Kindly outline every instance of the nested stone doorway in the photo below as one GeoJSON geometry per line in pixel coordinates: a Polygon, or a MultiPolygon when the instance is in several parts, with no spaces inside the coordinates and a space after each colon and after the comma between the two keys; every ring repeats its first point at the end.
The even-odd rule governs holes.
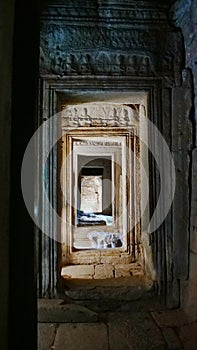
{"type": "MultiPolygon", "coordinates": [[[[90,90],[85,93],[81,91],[70,91],[61,85],[54,83],[54,97],[45,80],[43,97],[46,106],[52,103],[45,111],[57,111],[59,115],[61,134],[61,140],[54,153],[49,156],[57,163],[55,175],[53,166],[51,178],[54,188],[53,193],[59,188],[56,197],[58,201],[53,203],[57,208],[62,219],[60,243],[53,243],[52,254],[52,260],[58,271],[57,284],[61,285],[72,279],[110,279],[145,275],[154,282],[156,277],[153,262],[153,255],[147,230],[149,219],[149,167],[148,150],[141,140],[148,137],[147,125],[143,122],[148,116],[148,98],[149,92],[134,91],[126,89],[122,91],[114,91],[90,90]],[[98,186],[95,191],[96,182],[98,186]]],[[[57,223],[50,218],[55,229],[57,223]]]]}
{"type": "Polygon", "coordinates": [[[127,104],[114,101],[92,102],[80,104],[68,105],[61,111],[62,143],[61,151],[62,167],[62,217],[66,219],[62,226],[62,266],[61,275],[65,278],[109,278],[132,275],[132,263],[137,261],[142,264],[143,260],[143,250],[141,246],[141,227],[140,223],[141,201],[140,174],[140,104],[131,104],[128,99],[127,104]]]}
{"type": "Polygon", "coordinates": [[[171,251],[165,241],[166,234],[161,226],[158,232],[152,234],[148,233],[147,226],[157,204],[160,186],[156,163],[145,145],[151,142],[153,152],[157,147],[154,137],[145,122],[150,120],[159,126],[161,121],[161,106],[158,102],[160,98],[161,89],[160,80],[140,80],[140,84],[131,78],[97,78],[96,82],[91,79],[82,79],[78,77],[69,77],[60,79],[46,78],[41,79],[41,120],[47,120],[57,112],[59,119],[58,125],[51,122],[41,141],[41,149],[47,148],[57,131],[62,138],[50,153],[47,164],[41,169],[40,176],[44,175],[46,179],[48,197],[55,210],[59,212],[60,218],[64,218],[65,224],[60,226],[57,218],[46,214],[50,212],[48,201],[42,200],[43,226],[42,232],[49,231],[50,237],[41,234],[39,241],[40,246],[39,297],[55,297],[62,293],[65,284],[74,277],[79,279],[83,278],[94,279],[96,275],[115,280],[118,275],[125,274],[131,276],[138,270],[157,285],[160,295],[164,292],[163,277],[171,289],[171,280],[163,267],[171,258],[171,251]],[[107,212],[101,211],[99,215],[107,216],[112,225],[94,225],[94,232],[103,232],[106,236],[111,233],[110,240],[115,239],[119,246],[113,247],[104,247],[105,241],[101,242],[102,249],[86,245],[96,242],[90,240],[92,228],[90,225],[85,225],[79,214],[81,195],[78,189],[81,182],[80,173],[84,176],[89,176],[93,165],[98,176],[104,176],[105,161],[111,167],[110,176],[103,181],[102,190],[103,195],[102,206],[107,212]],[[104,182],[108,181],[114,185],[110,187],[110,199],[115,195],[115,200],[104,206],[104,196],[106,192],[104,182]],[[102,113],[96,114],[97,107],[109,115],[104,119],[102,113]],[[113,190],[117,181],[120,190],[113,190]],[[124,220],[119,216],[119,212],[123,213],[124,220]],[[145,144],[139,140],[146,140],[145,144]],[[104,163],[101,167],[101,158],[104,163]],[[91,159],[94,154],[96,159],[91,159]],[[116,200],[122,197],[122,201],[116,200]],[[68,156],[71,152],[72,157],[68,156]]]}

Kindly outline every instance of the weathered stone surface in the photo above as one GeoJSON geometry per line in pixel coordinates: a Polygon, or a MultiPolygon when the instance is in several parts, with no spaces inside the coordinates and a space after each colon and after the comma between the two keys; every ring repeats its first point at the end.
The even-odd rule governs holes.
{"type": "Polygon", "coordinates": [[[76,22],[82,23],[80,22],[84,20],[86,21],[89,16],[92,20],[98,17],[106,20],[110,17],[111,19],[115,19],[120,18],[122,22],[130,23],[140,19],[148,23],[152,20],[152,23],[157,24],[162,20],[162,23],[167,21],[167,11],[168,7],[172,0],[166,0],[166,2],[162,4],[158,2],[156,7],[150,3],[149,3],[147,7],[147,1],[140,1],[140,8],[137,6],[139,2],[135,0],[126,2],[122,0],[119,0],[118,5],[116,7],[114,1],[110,0],[106,1],[101,1],[97,2],[94,0],[78,1],[78,6],[73,7],[73,3],[71,0],[67,0],[65,7],[65,2],[59,0],[58,7],[51,1],[48,6],[43,8],[42,13],[42,18],[45,19],[46,17],[55,18],[60,18],[66,20],[71,20],[71,16],[76,22]]]}
{"type": "Polygon", "coordinates": [[[183,344],[185,350],[196,350],[197,344],[197,322],[190,324],[184,326],[179,329],[179,334],[181,341],[183,344]]]}
{"type": "MultiPolygon", "coordinates": [[[[104,126],[113,127],[117,126],[121,127],[124,126],[131,127],[139,122],[139,113],[131,108],[122,104],[106,104],[102,103],[102,108],[100,104],[95,102],[79,105],[69,106],[64,109],[61,113],[62,117],[62,127],[68,128],[69,127],[79,127],[84,126],[93,127],[98,126],[102,127],[104,126]]],[[[80,144],[92,146],[98,145],[108,146],[112,146],[116,145],[117,147],[121,145],[121,143],[117,141],[116,142],[108,140],[109,141],[91,141],[79,141],[75,144],[79,145],[80,144]]],[[[98,212],[103,210],[94,210],[94,212],[98,212]]],[[[89,211],[82,209],[84,211],[89,211]]]]}
{"type": "Polygon", "coordinates": [[[128,311],[131,316],[132,314],[138,312],[142,312],[152,310],[157,310],[161,306],[158,300],[153,296],[147,298],[145,297],[141,299],[137,300],[124,301],[120,300],[102,300],[101,298],[100,302],[97,300],[85,300],[77,301],[81,306],[81,304],[87,307],[97,313],[115,312],[119,312],[123,313],[128,311]]]}
{"type": "Polygon", "coordinates": [[[188,67],[192,67],[192,66],[195,61],[197,54],[197,50],[196,41],[197,43],[196,31],[194,30],[196,21],[196,0],[178,0],[180,1],[176,1],[172,9],[173,19],[177,27],[181,27],[183,34],[185,42],[186,52],[186,66],[188,67]]]}
{"type": "MultiPolygon", "coordinates": [[[[196,255],[197,253],[197,215],[191,215],[191,232],[190,230],[191,234],[190,245],[190,250],[194,252],[196,255]]],[[[194,209],[193,207],[192,209],[194,209]]]]}
{"type": "Polygon", "coordinates": [[[102,323],[95,324],[89,323],[77,324],[64,324],[60,325],[57,331],[56,340],[55,338],[54,348],[58,350],[67,350],[65,349],[74,350],[108,350],[108,344],[107,329],[106,325],[102,323]]]}
{"type": "MultiPolygon", "coordinates": [[[[78,253],[80,252],[76,252],[76,254],[71,254],[69,257],[69,263],[72,264],[78,265],[83,264],[83,265],[92,264],[99,264],[100,262],[100,252],[96,250],[93,250],[90,256],[89,254],[83,255],[78,253]]],[[[64,260],[64,257],[67,256],[67,253],[63,247],[64,250],[63,263],[67,264],[67,260],[64,260]]]]}
{"type": "Polygon", "coordinates": [[[192,152],[192,187],[191,206],[191,228],[190,232],[191,236],[190,241],[190,248],[193,252],[197,254],[197,148],[195,148],[192,152]]]}
{"type": "Polygon", "coordinates": [[[89,279],[93,278],[94,272],[94,265],[68,265],[70,266],[63,267],[61,273],[61,275],[65,278],[80,278],[89,279]]]}
{"type": "Polygon", "coordinates": [[[115,314],[111,314],[111,317],[109,317],[109,337],[110,349],[117,350],[126,350],[124,349],[132,350],[137,349],[141,350],[146,349],[165,349],[165,343],[163,338],[161,332],[147,313],[136,313],[138,314],[127,315],[115,314]]]}
{"type": "MultiPolygon", "coordinates": [[[[195,147],[197,144],[197,122],[196,124],[197,110],[197,71],[196,67],[197,47],[197,37],[195,27],[196,29],[196,0],[180,0],[175,2],[172,9],[173,18],[177,26],[181,28],[183,34],[185,50],[186,66],[191,68],[193,83],[193,87],[190,91],[190,94],[194,88],[194,95],[195,95],[193,100],[195,111],[192,111],[192,118],[195,123],[193,121],[193,134],[194,138],[193,140],[195,147]]],[[[197,149],[192,150],[192,189],[191,204],[190,247],[191,250],[196,253],[196,246],[197,248],[196,239],[196,206],[197,192],[196,181],[197,149]]],[[[197,314],[197,305],[196,300],[197,290],[195,284],[192,280],[190,280],[183,284],[183,304],[185,311],[193,317],[197,314]]],[[[185,244],[181,238],[181,244],[184,248],[185,244]]],[[[187,135],[186,129],[183,134],[187,135]]],[[[183,189],[181,186],[181,192],[184,193],[183,189]]],[[[187,92],[186,98],[188,98],[188,94],[187,92]]],[[[184,119],[188,120],[188,116],[184,119]]],[[[194,260],[191,256],[190,260],[194,260]]],[[[192,270],[189,274],[193,274],[192,270]]],[[[188,254],[185,258],[188,259],[188,254]]],[[[181,258],[183,255],[181,252],[181,258]]],[[[178,250],[180,254],[180,250],[178,249],[178,250]]]]}
{"type": "Polygon", "coordinates": [[[168,350],[178,350],[182,348],[182,346],[179,338],[176,334],[174,330],[171,328],[163,328],[162,331],[162,333],[164,337],[166,344],[167,342],[168,350]]]}
{"type": "Polygon", "coordinates": [[[112,264],[116,265],[117,264],[127,264],[131,263],[131,256],[128,255],[128,256],[123,255],[119,254],[119,256],[111,255],[112,256],[107,256],[101,255],[100,262],[101,263],[112,264]]]}
{"type": "Polygon", "coordinates": [[[114,269],[113,265],[105,264],[101,264],[103,265],[99,265],[95,266],[95,272],[94,279],[98,279],[113,278],[114,276],[114,269]]]}
{"type": "Polygon", "coordinates": [[[131,339],[129,339],[128,332],[127,323],[123,321],[121,321],[116,318],[117,319],[113,322],[110,322],[108,326],[109,328],[109,341],[110,349],[117,350],[123,350],[127,349],[130,350],[134,350],[134,347],[131,341],[131,339]]]}
{"type": "Polygon", "coordinates": [[[183,286],[182,306],[183,306],[185,312],[189,319],[194,322],[197,318],[197,304],[196,300],[197,292],[197,285],[195,284],[189,279],[189,280],[184,283],[183,286]]]}
{"type": "Polygon", "coordinates": [[[97,313],[94,312],[83,306],[73,304],[69,304],[63,301],[64,300],[59,301],[54,299],[55,300],[43,300],[45,299],[39,301],[38,308],[38,322],[47,322],[62,323],[62,322],[66,323],[79,322],[77,323],[84,322],[96,322],[98,321],[98,317],[97,313]]]}
{"type": "Polygon", "coordinates": [[[189,278],[192,282],[193,284],[197,286],[197,254],[196,254],[192,252],[190,252],[190,267],[189,278]]]}
{"type": "MultiPolygon", "coordinates": [[[[117,300],[115,301],[121,300],[128,301],[137,300],[148,295],[152,292],[153,286],[153,282],[147,279],[143,275],[142,277],[131,277],[129,280],[123,279],[124,283],[120,285],[118,284],[119,280],[118,279],[108,280],[108,284],[104,284],[98,283],[98,285],[92,283],[92,289],[78,286],[77,288],[70,287],[70,289],[65,291],[65,295],[75,300],[107,300],[117,300]],[[113,281],[117,282],[114,286],[112,281],[113,281]],[[111,281],[111,286],[109,285],[111,281]]],[[[96,278],[94,281],[96,284],[96,278]]],[[[101,280],[104,281],[106,280],[101,280]]]]}
{"type": "Polygon", "coordinates": [[[57,324],[48,323],[44,324],[43,323],[39,323],[38,326],[38,350],[51,350],[55,340],[56,330],[58,326],[57,324]]]}
{"type": "Polygon", "coordinates": [[[115,278],[126,277],[139,275],[143,275],[143,271],[141,267],[141,265],[135,264],[116,264],[115,267],[115,278]]]}
{"type": "Polygon", "coordinates": [[[181,36],[170,27],[167,18],[167,8],[165,4],[155,7],[150,3],[146,1],[136,2],[127,2],[126,7],[120,0],[118,7],[112,2],[91,2],[88,8],[80,2],[77,7],[72,4],[55,6],[52,4],[44,11],[41,23],[41,38],[40,43],[41,47],[40,60],[41,72],[45,74],[78,75],[104,75],[158,76],[163,75],[172,79],[180,74],[181,55],[176,53],[182,46],[181,36]],[[102,25],[107,22],[110,22],[110,26],[102,25]],[[150,26],[150,21],[155,24],[150,26]],[[169,46],[164,45],[167,41],[169,46]],[[149,30],[147,32],[147,21],[149,30]],[[141,25],[139,30],[139,21],[141,25]]]}
{"type": "Polygon", "coordinates": [[[176,187],[173,205],[173,234],[174,240],[173,244],[174,248],[174,272],[176,277],[180,279],[187,278],[188,270],[189,223],[189,200],[190,196],[188,184],[190,160],[189,153],[192,146],[192,125],[190,121],[190,114],[192,106],[191,74],[189,70],[183,70],[182,86],[173,88],[173,94],[172,105],[173,109],[172,124],[172,153],[176,170],[176,187]]]}
{"type": "Polygon", "coordinates": [[[190,120],[190,114],[192,106],[192,78],[190,70],[186,69],[182,71],[182,84],[180,87],[176,87],[172,90],[173,92],[173,116],[172,121],[173,125],[172,134],[172,151],[179,151],[189,149],[191,149],[192,145],[192,124],[190,120]],[[176,112],[176,117],[174,116],[176,112]]]}
{"type": "Polygon", "coordinates": [[[165,328],[170,327],[174,328],[175,327],[180,327],[192,321],[191,320],[191,319],[184,310],[176,309],[177,310],[173,310],[155,311],[150,313],[160,328],[165,328]]]}

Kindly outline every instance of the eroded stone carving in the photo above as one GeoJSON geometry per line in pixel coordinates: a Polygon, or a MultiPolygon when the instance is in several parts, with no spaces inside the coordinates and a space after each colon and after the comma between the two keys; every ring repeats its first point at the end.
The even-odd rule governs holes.
{"type": "Polygon", "coordinates": [[[79,140],[81,141],[76,141],[73,143],[77,146],[103,146],[107,147],[105,146],[110,146],[121,147],[121,142],[115,141],[108,141],[110,142],[105,141],[101,141],[85,140],[79,140]]]}
{"type": "Polygon", "coordinates": [[[72,1],[59,1],[56,3],[51,3],[42,15],[41,24],[40,49],[40,71],[42,75],[52,74],[64,76],[69,75],[104,75],[111,76],[115,75],[124,76],[165,77],[166,81],[174,80],[180,82],[180,63],[177,58],[181,56],[177,49],[177,43],[181,40],[169,25],[167,15],[168,7],[166,3],[158,4],[147,1],[140,0],[108,1],[101,0],[95,1],[78,1],[74,7],[72,1]]]}
{"type": "MultiPolygon", "coordinates": [[[[115,53],[107,51],[103,51],[91,53],[86,52],[82,53],[75,52],[71,53],[63,53],[49,57],[45,55],[42,47],[41,46],[40,55],[40,61],[41,71],[45,69],[54,73],[68,75],[74,74],[75,75],[104,74],[135,75],[133,76],[140,75],[151,76],[155,75],[155,68],[152,56],[147,54],[139,53],[127,54],[129,53],[115,53]]],[[[172,68],[170,66],[170,71],[172,68]]]]}
{"type": "Polygon", "coordinates": [[[173,76],[174,70],[174,60],[176,60],[176,49],[177,43],[181,39],[175,36],[174,33],[157,30],[146,31],[146,30],[108,28],[98,27],[90,27],[78,25],[74,26],[55,22],[42,23],[40,46],[41,46],[40,55],[40,62],[41,72],[44,74],[50,73],[64,75],[97,75],[101,74],[112,75],[155,76],[164,74],[168,76],[173,76]]]}
{"type": "Polygon", "coordinates": [[[87,22],[87,19],[92,20],[97,17],[104,19],[110,18],[115,19],[120,18],[122,22],[128,22],[128,20],[137,20],[141,19],[146,20],[151,20],[156,22],[161,21],[167,21],[167,5],[165,1],[162,5],[158,3],[155,7],[150,3],[147,4],[147,1],[137,0],[119,0],[118,2],[107,0],[108,1],[101,0],[79,1],[75,2],[75,7],[72,0],[62,1],[58,0],[57,4],[50,3],[49,6],[42,11],[42,18],[50,17],[51,18],[62,18],[80,22],[82,21],[87,22]]]}
{"type": "Polygon", "coordinates": [[[77,106],[77,105],[73,106],[69,106],[62,111],[62,127],[95,127],[93,126],[99,127],[108,126],[112,127],[129,126],[135,125],[138,120],[138,112],[126,106],[117,104],[89,103],[91,104],[85,104],[77,106]]]}

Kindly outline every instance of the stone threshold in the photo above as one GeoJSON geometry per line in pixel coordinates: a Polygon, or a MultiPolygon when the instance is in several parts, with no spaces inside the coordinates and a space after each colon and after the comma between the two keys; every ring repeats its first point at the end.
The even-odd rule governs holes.
{"type": "Polygon", "coordinates": [[[106,264],[85,264],[69,265],[62,267],[61,274],[61,276],[65,279],[78,279],[76,278],[83,279],[108,279],[125,277],[136,276],[140,276],[144,275],[143,269],[142,268],[140,264],[136,262],[132,263],[126,264],[116,264],[112,263],[106,264]]]}
{"type": "Polygon", "coordinates": [[[134,276],[130,277],[125,277],[114,279],[115,278],[107,279],[102,279],[98,280],[94,279],[90,280],[90,279],[85,280],[75,279],[66,280],[64,289],[65,291],[65,296],[73,300],[88,300],[117,301],[129,301],[138,300],[150,294],[154,294],[155,290],[153,281],[149,279],[145,276],[134,276]]]}

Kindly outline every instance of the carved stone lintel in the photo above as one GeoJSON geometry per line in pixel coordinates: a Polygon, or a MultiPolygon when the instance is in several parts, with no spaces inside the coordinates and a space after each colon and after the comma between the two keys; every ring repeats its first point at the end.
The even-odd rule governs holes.
{"type": "Polygon", "coordinates": [[[121,142],[116,141],[112,142],[114,141],[99,141],[85,140],[87,141],[83,140],[78,140],[80,141],[76,141],[75,140],[74,145],[79,146],[98,146],[96,147],[102,146],[106,146],[104,147],[111,146],[109,147],[115,146],[117,149],[117,147],[121,147],[121,142]]]}
{"type": "Polygon", "coordinates": [[[72,20],[76,22],[82,22],[80,21],[89,22],[94,21],[95,18],[99,18],[100,21],[110,19],[113,25],[113,19],[116,23],[118,17],[122,23],[126,22],[131,25],[133,21],[137,21],[142,20],[146,22],[151,20],[153,22],[163,21],[167,22],[167,5],[165,1],[163,4],[157,4],[154,6],[149,2],[140,0],[134,1],[127,0],[121,1],[109,1],[111,0],[103,1],[98,1],[94,0],[88,1],[77,1],[73,7],[73,1],[62,1],[58,0],[55,4],[51,4],[45,8],[42,12],[41,17],[42,19],[49,18],[57,19],[72,20]]]}
{"type": "MultiPolygon", "coordinates": [[[[101,75],[105,74],[110,75],[128,75],[135,76],[139,75],[144,76],[156,76],[155,67],[152,55],[148,54],[149,53],[137,52],[130,53],[120,52],[104,51],[104,50],[92,52],[88,51],[82,52],[62,52],[56,56],[55,53],[51,55],[47,55],[43,52],[46,50],[41,47],[40,54],[40,69],[42,73],[50,73],[50,72],[63,75],[101,75]]],[[[173,71],[172,64],[167,66],[166,72],[173,71]]]]}
{"type": "Polygon", "coordinates": [[[130,126],[135,125],[139,120],[138,116],[138,112],[126,106],[118,104],[110,104],[90,103],[88,104],[69,106],[61,112],[62,118],[62,127],[91,127],[98,126],[96,127],[102,126],[100,127],[107,126],[111,127],[130,126]]]}
{"type": "Polygon", "coordinates": [[[42,23],[40,46],[40,68],[41,74],[76,75],[106,75],[145,76],[149,77],[160,76],[174,76],[174,64],[176,64],[177,69],[180,70],[180,64],[176,58],[182,55],[176,53],[179,47],[180,37],[171,31],[154,30],[148,31],[144,27],[142,30],[123,28],[107,28],[103,26],[93,26],[74,25],[49,21],[42,23]]]}

